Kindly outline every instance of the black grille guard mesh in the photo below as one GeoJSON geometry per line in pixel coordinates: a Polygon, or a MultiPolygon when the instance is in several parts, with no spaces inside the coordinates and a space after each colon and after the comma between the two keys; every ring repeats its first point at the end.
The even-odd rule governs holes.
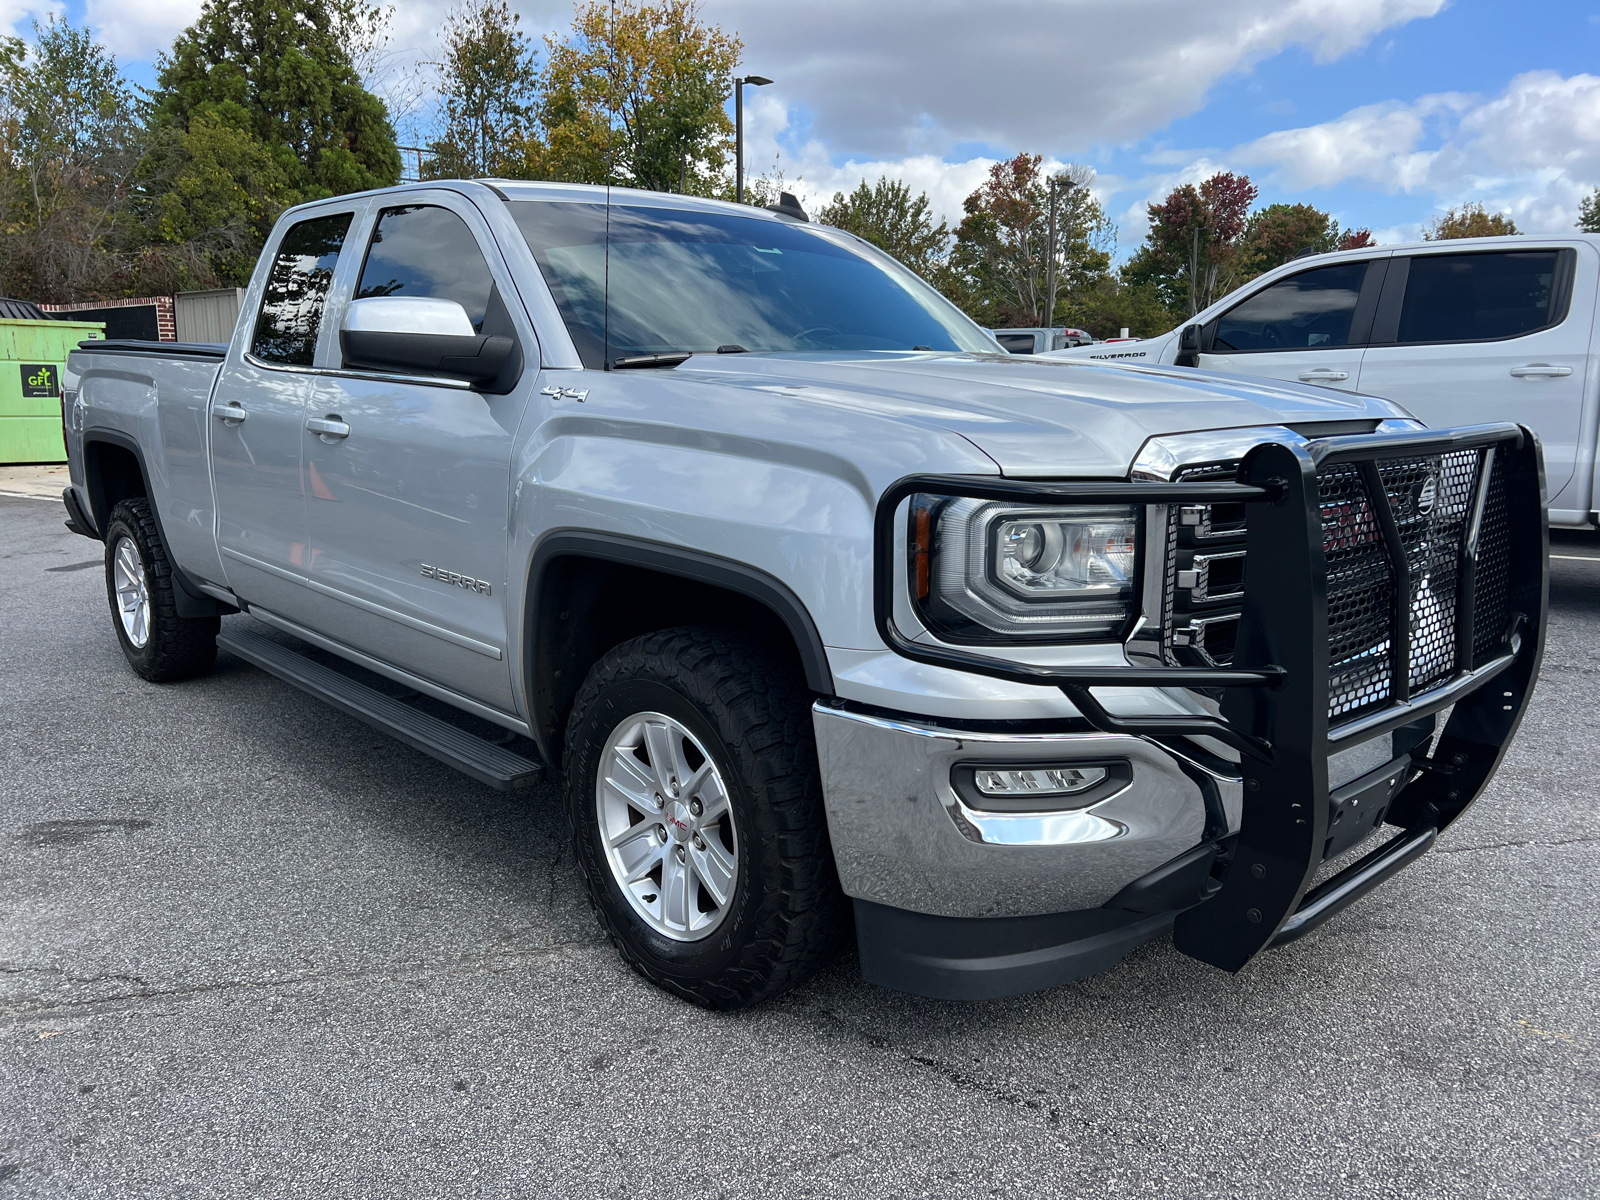
{"type": "Polygon", "coordinates": [[[1244,798],[1242,828],[1215,893],[1178,916],[1173,938],[1179,950],[1234,971],[1270,945],[1298,937],[1420,855],[1486,788],[1520,722],[1540,666],[1546,617],[1548,537],[1539,442],[1526,427],[1507,424],[1258,445],[1243,458],[1234,482],[1029,482],[918,475],[898,481],[880,499],[875,518],[874,610],[884,644],[908,659],[1062,690],[1091,727],[1151,739],[1210,736],[1240,751],[1244,798]],[[895,600],[907,577],[896,561],[896,523],[906,498],[917,493],[1045,504],[1245,504],[1247,517],[1243,609],[1233,661],[1228,667],[1051,667],[1008,662],[975,650],[909,639],[894,623],[895,600]],[[1389,820],[1405,831],[1314,891],[1307,891],[1327,846],[1330,804],[1363,797],[1363,787],[1388,803],[1389,820]],[[1451,717],[1436,741],[1330,794],[1328,753],[1403,728],[1453,705],[1451,717]],[[1220,716],[1118,717],[1093,692],[1108,687],[1222,689],[1220,716]]]}

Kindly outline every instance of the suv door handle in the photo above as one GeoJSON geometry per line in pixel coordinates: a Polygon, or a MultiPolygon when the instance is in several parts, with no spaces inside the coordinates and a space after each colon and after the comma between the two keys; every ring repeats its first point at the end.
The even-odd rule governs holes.
{"type": "Polygon", "coordinates": [[[308,418],[305,424],[306,429],[321,436],[325,441],[342,439],[348,436],[350,432],[350,426],[335,415],[330,415],[328,419],[318,418],[308,418]]]}
{"type": "Polygon", "coordinates": [[[236,425],[245,421],[248,415],[247,411],[235,401],[228,404],[215,406],[212,411],[214,416],[226,422],[236,425]]]}
{"type": "Polygon", "coordinates": [[[1350,377],[1348,372],[1335,370],[1327,368],[1316,368],[1300,372],[1297,378],[1303,382],[1337,382],[1346,380],[1350,377]]]}
{"type": "Polygon", "coordinates": [[[1540,363],[1535,363],[1512,368],[1509,373],[1515,378],[1556,378],[1569,376],[1573,373],[1571,366],[1562,366],[1540,363]]]}

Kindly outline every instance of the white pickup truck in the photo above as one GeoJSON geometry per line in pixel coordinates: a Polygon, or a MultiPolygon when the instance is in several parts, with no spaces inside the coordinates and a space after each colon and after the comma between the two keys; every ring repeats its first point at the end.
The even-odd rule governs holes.
{"type": "Polygon", "coordinates": [[[754,1003],[800,981],[854,933],[867,980],[931,996],[972,999],[1039,988],[1101,970],[1154,936],[1228,971],[1317,925],[1424,852],[1485,788],[1513,737],[1536,677],[1545,625],[1545,532],[1537,439],[1515,424],[1430,432],[1386,402],[1294,384],[1013,356],[918,278],[864,242],[795,214],[621,189],[449,181],[323,200],[284,213],[264,250],[229,345],[86,342],[70,355],[63,402],[72,483],[64,497],[71,528],[104,543],[111,628],[133,670],[158,683],[209,671],[220,647],[493,787],[517,787],[559,770],[578,865],[605,930],[639,973],[695,1003],[725,1008],[754,1003]],[[1371,839],[1374,848],[1313,887],[1324,864],[1371,839]]]}
{"type": "Polygon", "coordinates": [[[1434,428],[1513,420],[1534,429],[1543,445],[1552,526],[1593,529],[1597,523],[1597,443],[1600,439],[1600,335],[1595,323],[1600,277],[1600,236],[1566,235],[1466,239],[1378,247],[1302,258],[1262,275],[1163,336],[1137,343],[1069,348],[1048,356],[1143,364],[1178,365],[1293,381],[1385,397],[1434,428]]]}

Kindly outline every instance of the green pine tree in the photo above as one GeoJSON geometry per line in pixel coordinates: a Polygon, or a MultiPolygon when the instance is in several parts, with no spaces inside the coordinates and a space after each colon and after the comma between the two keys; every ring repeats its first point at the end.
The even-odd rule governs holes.
{"type": "Polygon", "coordinates": [[[374,10],[362,0],[206,0],[198,20],[175,39],[171,51],[158,59],[158,86],[153,113],[154,124],[190,132],[195,116],[205,112],[250,136],[273,157],[289,186],[306,200],[391,185],[399,181],[400,163],[393,130],[383,103],[364,87],[351,57],[375,23],[374,10]]]}

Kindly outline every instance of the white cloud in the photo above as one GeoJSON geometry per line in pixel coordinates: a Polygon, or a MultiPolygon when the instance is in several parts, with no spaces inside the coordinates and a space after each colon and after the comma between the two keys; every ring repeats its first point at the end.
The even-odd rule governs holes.
{"type": "Polygon", "coordinates": [[[704,12],[744,38],[746,68],[774,77],[786,98],[810,111],[817,137],[838,149],[875,158],[945,151],[964,142],[981,142],[1063,154],[1079,153],[1095,143],[1133,140],[1199,109],[1216,82],[1295,45],[1307,47],[1320,62],[1355,50],[1383,30],[1438,13],[1446,0],[1214,0],[1198,10],[1191,0],[1009,0],[978,5],[962,0],[814,0],[802,6],[759,0],[712,0],[704,12]]]}
{"type": "Polygon", "coordinates": [[[121,60],[141,60],[153,58],[157,52],[167,49],[176,35],[199,16],[200,0],[85,0],[85,20],[109,50],[121,60]]]}
{"type": "Polygon", "coordinates": [[[1431,196],[1439,209],[1472,200],[1510,214],[1528,231],[1572,230],[1579,200],[1600,184],[1600,77],[1584,74],[1565,77],[1554,71],[1532,71],[1513,78],[1502,94],[1488,99],[1452,93],[1354,109],[1335,120],[1313,126],[1275,132],[1232,150],[1227,158],[1248,167],[1267,167],[1271,181],[1287,189],[1358,183],[1387,192],[1431,196]]]}
{"type": "MultiPolygon", "coordinates": [[[[965,0],[813,0],[803,5],[762,0],[706,0],[703,17],[744,38],[745,68],[777,79],[775,92],[810,115],[816,136],[835,150],[872,159],[946,153],[965,141],[1033,148],[1046,153],[1074,154],[1098,142],[1135,140],[1200,107],[1216,82],[1293,46],[1307,47],[1322,62],[1359,48],[1380,32],[1439,12],[1447,0],[1212,0],[1200,11],[1188,0],[993,0],[978,5],[965,0]]],[[[88,19],[120,58],[139,59],[164,48],[199,12],[199,0],[86,0],[88,19]]],[[[449,0],[416,0],[396,10],[394,47],[427,56],[449,0]]],[[[534,36],[568,26],[571,0],[521,0],[512,4],[534,36]]]]}
{"type": "MultiPolygon", "coordinates": [[[[791,127],[791,114],[781,100],[757,94],[745,102],[747,179],[781,169],[788,189],[812,212],[829,202],[836,192],[849,192],[864,181],[872,183],[885,176],[906,182],[914,193],[926,193],[936,218],[946,221],[953,230],[962,218],[964,199],[983,183],[996,159],[980,156],[950,162],[929,153],[896,158],[854,159],[836,164],[825,143],[813,137],[797,148],[784,149],[785,135],[791,127]]],[[[1112,176],[1097,176],[1090,189],[1104,204],[1121,189],[1124,181],[1112,176]]],[[[1047,155],[1040,164],[1044,171],[1056,171],[1067,164],[1047,155]]]]}
{"type": "Polygon", "coordinates": [[[42,22],[51,14],[62,15],[63,7],[59,0],[43,0],[39,3],[32,0],[0,0],[0,33],[8,32],[25,37],[31,37],[31,25],[34,20],[42,22]]]}

